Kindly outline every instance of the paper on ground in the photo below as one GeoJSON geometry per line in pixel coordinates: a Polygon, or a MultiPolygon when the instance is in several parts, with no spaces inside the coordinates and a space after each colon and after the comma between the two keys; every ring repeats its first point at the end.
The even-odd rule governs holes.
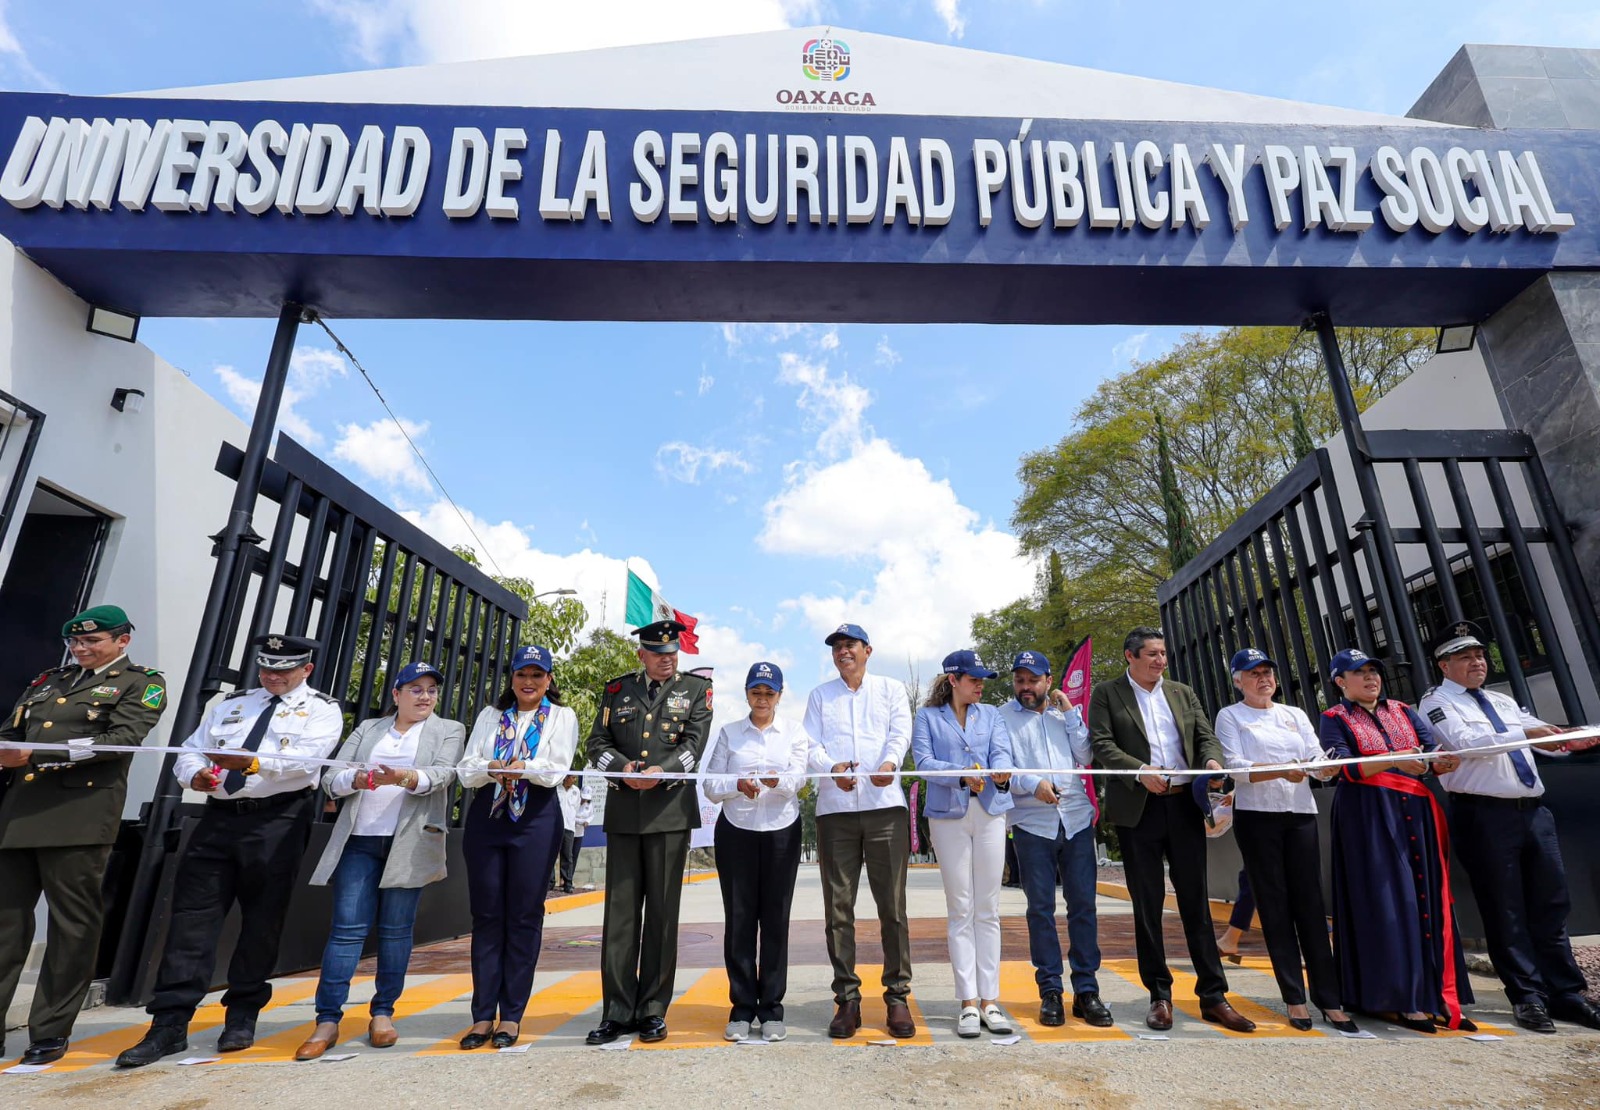
{"type": "Polygon", "coordinates": [[[1007,1046],[1016,1044],[1020,1042],[1021,1036],[1017,1034],[1013,1034],[1008,1036],[991,1039],[990,1044],[997,1046],[1007,1046]]]}

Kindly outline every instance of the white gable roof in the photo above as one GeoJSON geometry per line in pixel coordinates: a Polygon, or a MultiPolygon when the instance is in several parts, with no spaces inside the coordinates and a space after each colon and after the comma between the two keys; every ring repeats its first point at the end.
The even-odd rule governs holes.
{"type": "Polygon", "coordinates": [[[840,28],[810,27],[689,41],[155,91],[144,95],[244,100],[765,112],[784,110],[778,92],[805,89],[871,94],[873,114],[1292,124],[1430,126],[1418,120],[1175,83],[840,28]],[[849,74],[834,83],[808,78],[801,55],[808,41],[826,37],[849,46],[849,74]]]}

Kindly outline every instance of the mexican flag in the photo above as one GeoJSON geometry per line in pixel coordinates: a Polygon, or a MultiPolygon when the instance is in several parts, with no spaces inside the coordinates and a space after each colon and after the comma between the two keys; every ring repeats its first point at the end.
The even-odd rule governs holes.
{"type": "Polygon", "coordinates": [[[683,653],[698,654],[697,636],[693,632],[698,620],[674,608],[633,572],[629,569],[625,619],[630,626],[637,628],[662,620],[675,620],[686,626],[687,631],[680,634],[680,649],[683,653]]]}

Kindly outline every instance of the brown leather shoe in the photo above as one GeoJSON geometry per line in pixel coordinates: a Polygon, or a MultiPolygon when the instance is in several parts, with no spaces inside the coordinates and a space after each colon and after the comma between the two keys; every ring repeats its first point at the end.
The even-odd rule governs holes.
{"type": "Polygon", "coordinates": [[[828,1035],[835,1039],[848,1039],[854,1036],[860,1025],[860,1005],[858,1000],[839,1003],[835,1015],[828,1028],[828,1035]]]}
{"type": "Polygon", "coordinates": [[[321,1057],[338,1042],[338,1027],[320,1023],[312,1037],[307,1039],[294,1053],[294,1059],[298,1061],[311,1061],[321,1057]],[[315,1033],[329,1028],[333,1029],[331,1033],[319,1038],[315,1033]]]}
{"type": "Polygon", "coordinates": [[[1171,1030],[1173,1022],[1172,1006],[1169,1000],[1152,1000],[1146,1019],[1147,1026],[1153,1030],[1162,1031],[1171,1030]]]}
{"type": "Polygon", "coordinates": [[[897,1039],[911,1038],[916,1035],[916,1025],[908,1006],[904,1001],[889,1001],[887,1005],[887,1016],[886,1027],[891,1036],[897,1039]]]}
{"type": "Polygon", "coordinates": [[[1255,1032],[1256,1024],[1236,1011],[1227,1001],[1223,1000],[1212,1005],[1201,1007],[1201,1016],[1205,1021],[1218,1024],[1232,1031],[1242,1033],[1255,1032]]]}
{"type": "Polygon", "coordinates": [[[380,1049],[394,1046],[398,1040],[398,1033],[391,1022],[386,1021],[383,1027],[378,1027],[376,1018],[369,1023],[368,1036],[368,1041],[371,1047],[380,1049]]]}

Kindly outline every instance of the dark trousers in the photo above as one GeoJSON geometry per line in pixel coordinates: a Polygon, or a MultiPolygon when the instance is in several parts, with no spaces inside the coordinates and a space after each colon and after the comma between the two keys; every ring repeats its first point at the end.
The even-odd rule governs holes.
{"type": "MultiPolygon", "coordinates": [[[[583,834],[564,831],[561,844],[559,864],[559,886],[566,890],[572,890],[577,860],[582,845],[583,834]]],[[[552,887],[558,884],[553,878],[552,887]]]]}
{"type": "Polygon", "coordinates": [[[1210,916],[1206,874],[1206,841],[1203,816],[1187,788],[1178,793],[1149,797],[1138,825],[1117,827],[1134,912],[1136,950],[1141,980],[1153,1000],[1171,1000],[1172,977],[1166,963],[1162,923],[1165,894],[1164,862],[1168,865],[1188,949],[1197,976],[1196,992],[1203,1005],[1223,1001],[1227,988],[1210,916]]]}
{"type": "Polygon", "coordinates": [[[104,914],[102,884],[111,844],[45,848],[17,848],[0,850],[0,1020],[5,1016],[15,994],[35,933],[35,907],[42,893],[48,909],[46,947],[29,1014],[29,1038],[34,1041],[69,1036],[95,972],[104,914]]]}
{"type": "Polygon", "coordinates": [[[750,831],[734,825],[723,813],[713,830],[717,865],[725,916],[724,956],[730,983],[730,1021],[781,1021],[784,1016],[783,998],[786,992],[790,914],[799,861],[801,821],[776,831],[750,831]]]}
{"type": "Polygon", "coordinates": [[[1565,924],[1571,903],[1553,816],[1545,806],[1517,809],[1479,800],[1474,795],[1452,794],[1455,848],[1467,872],[1482,917],[1490,959],[1513,1004],[1539,1000],[1557,1003],[1576,999],[1586,988],[1586,979],[1574,960],[1565,924]]]}
{"type": "Polygon", "coordinates": [[[1240,811],[1235,811],[1234,833],[1249,879],[1260,924],[1282,1000],[1290,1006],[1305,1005],[1307,998],[1301,961],[1310,980],[1310,1000],[1322,1010],[1341,1009],[1339,980],[1329,938],[1327,915],[1321,886],[1321,858],[1315,814],[1240,811]]]}
{"type": "MultiPolygon", "coordinates": [[[[1247,869],[1241,869],[1237,879],[1238,893],[1229,920],[1230,927],[1237,929],[1242,933],[1250,929],[1256,913],[1256,902],[1253,894],[1247,869]]],[[[1318,865],[1320,871],[1320,859],[1318,865]]]]}
{"type": "Polygon", "coordinates": [[[909,995],[912,970],[906,900],[906,881],[909,859],[909,827],[907,809],[895,806],[878,809],[822,815],[817,818],[819,867],[823,890],[827,947],[832,966],[835,1003],[860,1000],[861,981],[856,972],[855,908],[861,874],[864,866],[878,913],[884,957],[882,983],[886,1002],[904,1002],[909,995]]]}
{"type": "Polygon", "coordinates": [[[229,1022],[251,1022],[271,998],[270,978],[274,970],[284,921],[306,849],[315,812],[310,791],[292,801],[241,814],[210,804],[190,838],[176,875],[171,921],[153,995],[147,1009],[157,1025],[186,1026],[211,985],[219,937],[229,910],[236,901],[240,909],[240,930],[228,968],[228,987],[222,998],[229,1022]]]}
{"type": "Polygon", "coordinates": [[[1094,826],[1087,827],[1069,839],[1058,822],[1054,839],[1034,834],[1019,827],[1012,832],[1026,898],[1030,956],[1040,994],[1063,991],[1063,961],[1056,919],[1056,880],[1059,875],[1067,910],[1071,986],[1074,994],[1098,993],[1097,972],[1102,961],[1098,942],[1096,896],[1097,864],[1094,826]]]}
{"type": "Polygon", "coordinates": [[[602,968],[603,1019],[632,1024],[648,1017],[664,1017],[673,995],[677,957],[677,939],[683,877],[692,832],[688,829],[642,834],[613,833],[608,829],[602,968]]]}
{"type": "Polygon", "coordinates": [[[491,817],[492,787],[478,790],[465,824],[463,847],[467,863],[469,903],[473,922],[471,945],[473,988],[471,1011],[473,1023],[498,1021],[520,1024],[531,991],[542,940],[548,879],[561,846],[562,824],[555,789],[530,785],[527,806],[517,821],[510,820],[509,813],[491,817]]]}

